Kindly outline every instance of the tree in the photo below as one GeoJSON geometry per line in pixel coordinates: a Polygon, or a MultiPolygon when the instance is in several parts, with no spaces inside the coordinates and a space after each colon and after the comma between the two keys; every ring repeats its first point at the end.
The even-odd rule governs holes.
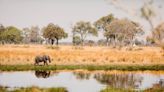
{"type": "MultiPolygon", "coordinates": [[[[141,17],[145,19],[147,21],[148,21],[149,24],[151,28],[152,31],[154,28],[153,20],[151,20],[158,16],[155,15],[157,14],[157,10],[155,10],[155,8],[159,10],[159,11],[163,11],[159,8],[161,8],[161,5],[154,7],[156,6],[153,6],[155,0],[146,0],[144,1],[142,7],[141,5],[140,9],[138,9],[134,10],[133,8],[126,6],[128,5],[123,5],[122,0],[106,0],[110,2],[108,3],[116,8],[116,9],[121,10],[127,14],[131,15],[129,16],[141,17]],[[141,14],[142,16],[139,15],[139,16],[136,14],[141,14]],[[138,13],[139,12],[141,13],[138,13]]],[[[159,19],[161,16],[158,15],[159,19]]]]}
{"type": "Polygon", "coordinates": [[[30,29],[26,27],[27,28],[23,28],[22,30],[23,38],[23,43],[27,43],[25,44],[30,43],[30,29]]]}
{"type": "Polygon", "coordinates": [[[141,11],[142,17],[146,19],[150,25],[152,31],[154,28],[154,24],[153,26],[152,18],[155,17],[155,12],[152,5],[154,3],[151,1],[147,1],[149,2],[145,2],[143,6],[141,7],[141,11]]]}
{"type": "Polygon", "coordinates": [[[139,24],[136,23],[127,19],[115,19],[117,20],[113,20],[109,25],[107,25],[106,29],[108,30],[105,32],[105,36],[108,37],[112,38],[114,39],[114,43],[115,45],[118,44],[122,45],[123,44],[133,44],[133,41],[135,37],[139,34],[143,34],[143,31],[139,25],[139,24]]]}
{"type": "Polygon", "coordinates": [[[41,43],[43,39],[42,38],[41,31],[39,27],[37,26],[33,26],[30,28],[23,28],[23,31],[22,29],[24,39],[23,40],[24,43],[41,43]]]}
{"type": "Polygon", "coordinates": [[[8,43],[20,43],[21,42],[23,37],[22,38],[21,32],[22,31],[17,28],[12,26],[8,26],[10,27],[7,27],[5,31],[2,33],[2,37],[3,37],[5,42],[8,43]]]}
{"type": "Polygon", "coordinates": [[[79,36],[73,36],[73,45],[79,45],[81,42],[81,40],[79,36]]]}
{"type": "Polygon", "coordinates": [[[113,15],[111,14],[108,15],[103,17],[102,17],[95,22],[94,24],[97,29],[100,30],[104,31],[104,35],[106,38],[107,46],[108,44],[109,38],[112,36],[107,35],[106,31],[107,31],[106,25],[107,26],[108,25],[115,19],[113,15]]]}
{"type": "Polygon", "coordinates": [[[112,20],[113,21],[115,19],[113,15],[111,14],[109,14],[109,15],[101,17],[101,18],[97,20],[94,24],[97,29],[101,30],[102,28],[103,31],[107,31],[106,26],[110,24],[112,20]]]}
{"type": "Polygon", "coordinates": [[[152,32],[152,36],[150,38],[150,36],[147,38],[151,39],[153,39],[151,40],[157,44],[161,44],[164,43],[164,23],[162,23],[158,25],[152,32]]]}
{"type": "Polygon", "coordinates": [[[59,25],[53,25],[55,24],[52,23],[48,24],[48,26],[44,29],[43,34],[44,38],[46,38],[50,40],[51,40],[51,44],[53,45],[55,40],[56,40],[56,45],[58,45],[58,40],[63,39],[61,38],[66,38],[68,36],[67,33],[65,33],[64,29],[58,26],[59,25]]]}
{"type": "Polygon", "coordinates": [[[76,23],[72,29],[74,31],[72,31],[74,34],[74,36],[79,36],[81,41],[81,44],[84,45],[84,42],[87,36],[87,35],[91,35],[96,36],[98,35],[97,30],[93,27],[92,26],[90,23],[91,22],[88,22],[80,21],[76,23]]]}
{"type": "Polygon", "coordinates": [[[30,32],[29,36],[30,38],[30,42],[35,43],[41,43],[43,39],[42,38],[41,31],[39,27],[37,26],[32,26],[30,32]]]}
{"type": "Polygon", "coordinates": [[[4,39],[2,35],[5,30],[5,28],[1,23],[0,25],[0,43],[2,43],[4,39]]]}

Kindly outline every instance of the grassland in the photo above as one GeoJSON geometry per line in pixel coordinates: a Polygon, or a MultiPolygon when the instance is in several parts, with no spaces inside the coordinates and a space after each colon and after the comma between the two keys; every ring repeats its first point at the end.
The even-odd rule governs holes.
{"type": "Polygon", "coordinates": [[[34,64],[34,59],[36,55],[46,54],[48,55],[52,58],[52,62],[50,65],[97,65],[144,65],[157,65],[164,64],[164,56],[163,52],[160,47],[134,47],[134,49],[127,50],[127,47],[125,47],[121,49],[114,48],[101,46],[96,46],[92,47],[88,46],[83,47],[65,46],[59,46],[59,47],[43,45],[0,45],[0,65],[30,65],[34,64]]]}

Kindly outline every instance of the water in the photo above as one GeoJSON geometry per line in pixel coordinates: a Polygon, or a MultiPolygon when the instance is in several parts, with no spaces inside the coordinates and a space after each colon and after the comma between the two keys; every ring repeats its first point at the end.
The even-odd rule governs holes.
{"type": "Polygon", "coordinates": [[[19,72],[15,71],[17,72],[0,72],[0,86],[12,88],[19,87],[28,87],[35,86],[47,88],[50,87],[64,87],[70,92],[98,92],[102,89],[107,87],[108,86],[115,88],[132,88],[138,90],[150,88],[158,85],[159,86],[163,87],[164,85],[164,71],[156,71],[152,72],[148,71],[142,72],[133,72],[113,71],[91,71],[93,72],[85,71],[23,71],[19,72]]]}

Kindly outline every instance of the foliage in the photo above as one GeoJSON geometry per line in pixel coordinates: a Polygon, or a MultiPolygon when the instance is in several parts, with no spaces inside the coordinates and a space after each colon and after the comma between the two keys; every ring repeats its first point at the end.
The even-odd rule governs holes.
{"type": "Polygon", "coordinates": [[[94,24],[97,29],[101,30],[102,28],[103,31],[107,31],[106,26],[108,25],[115,19],[113,15],[111,14],[109,14],[109,15],[101,17],[101,18],[97,20],[94,24]]]}
{"type": "Polygon", "coordinates": [[[146,19],[149,23],[151,27],[151,29],[154,29],[152,21],[152,19],[155,15],[155,9],[154,11],[152,4],[154,3],[151,1],[147,1],[149,2],[145,2],[143,6],[141,7],[141,11],[142,17],[146,19]]]}
{"type": "Polygon", "coordinates": [[[115,20],[114,16],[112,14],[108,14],[110,15],[104,16],[99,19],[94,23],[95,27],[99,30],[103,30],[104,32],[104,36],[106,37],[106,41],[108,45],[108,43],[109,37],[105,35],[107,34],[105,33],[108,29],[107,30],[107,25],[108,25],[114,20],[115,20]]]}
{"type": "MultiPolygon", "coordinates": [[[[156,14],[156,12],[155,8],[159,10],[160,12],[161,10],[160,9],[160,5],[157,7],[155,7],[153,6],[154,2],[153,0],[146,0],[142,3],[144,4],[140,6],[142,7],[138,7],[141,9],[137,9],[140,11],[135,10],[132,8],[125,5],[124,4],[122,0],[106,0],[109,1],[109,4],[115,7],[115,8],[124,12],[127,14],[128,14],[133,17],[136,16],[134,17],[138,17],[138,16],[138,14],[140,14],[143,16],[139,16],[140,17],[145,19],[149,24],[151,28],[152,31],[154,29],[153,18],[155,18],[156,14]]],[[[158,16],[159,18],[159,15],[158,16]]]]}
{"type": "Polygon", "coordinates": [[[41,31],[38,26],[33,26],[30,28],[23,28],[22,32],[23,34],[23,42],[26,43],[42,43],[43,39],[41,33],[41,31]]]}
{"type": "Polygon", "coordinates": [[[91,22],[78,21],[80,22],[77,22],[74,26],[72,30],[74,30],[72,32],[74,33],[74,37],[75,37],[79,36],[81,41],[81,44],[84,45],[84,42],[87,36],[87,35],[91,35],[96,36],[98,35],[97,30],[93,27],[92,26],[90,23],[91,22]]]}
{"type": "Polygon", "coordinates": [[[81,44],[81,40],[79,36],[73,36],[73,43],[74,45],[78,45],[81,44]]]}
{"type": "Polygon", "coordinates": [[[51,44],[53,45],[55,39],[56,39],[56,43],[58,46],[58,40],[63,39],[61,38],[66,38],[68,36],[67,33],[65,33],[63,28],[62,28],[57,25],[53,25],[55,24],[52,23],[48,24],[48,25],[45,29],[43,33],[44,38],[49,38],[47,39],[51,40],[51,44]]]}
{"type": "Polygon", "coordinates": [[[21,42],[23,37],[22,38],[21,32],[22,31],[16,28],[17,27],[10,26],[8,27],[7,28],[6,26],[5,31],[2,32],[0,36],[2,37],[0,37],[2,41],[4,41],[6,43],[20,43],[21,42]]]}
{"type": "Polygon", "coordinates": [[[5,28],[1,23],[0,25],[0,41],[1,43],[4,39],[3,40],[3,35],[2,35],[5,30],[5,28]]]}
{"type": "Polygon", "coordinates": [[[158,25],[155,29],[156,30],[153,30],[152,34],[152,38],[157,42],[155,43],[161,42],[159,43],[164,42],[164,23],[162,23],[158,25]]]}
{"type": "Polygon", "coordinates": [[[106,26],[107,30],[104,35],[105,37],[113,39],[112,38],[114,39],[114,43],[116,44],[116,41],[122,44],[126,44],[125,45],[129,43],[132,43],[135,37],[139,34],[143,34],[143,31],[139,25],[139,24],[136,23],[127,19],[117,19],[113,20],[108,26],[107,24],[107,28],[106,26]]]}

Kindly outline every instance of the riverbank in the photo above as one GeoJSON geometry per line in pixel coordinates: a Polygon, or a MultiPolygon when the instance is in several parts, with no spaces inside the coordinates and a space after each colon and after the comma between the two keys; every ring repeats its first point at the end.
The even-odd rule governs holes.
{"type": "Polygon", "coordinates": [[[0,87],[0,92],[68,92],[66,89],[61,87],[57,88],[43,88],[35,87],[21,88],[16,88],[10,91],[8,91],[6,87],[0,87]]]}
{"type": "Polygon", "coordinates": [[[137,91],[133,89],[126,89],[116,88],[112,88],[108,87],[104,89],[99,92],[164,92],[164,89],[162,88],[152,88],[143,90],[137,91]]]}
{"type": "Polygon", "coordinates": [[[26,65],[0,65],[0,71],[20,71],[35,70],[46,70],[44,71],[49,70],[74,70],[78,69],[91,70],[89,71],[96,70],[118,70],[133,71],[137,71],[152,70],[156,70],[156,71],[160,70],[164,70],[164,65],[98,65],[100,66],[96,65],[98,66],[94,65],[58,65],[54,66],[56,65],[42,66],[26,65]]]}
{"type": "Polygon", "coordinates": [[[61,46],[55,47],[57,46],[41,45],[0,45],[0,65],[30,65],[34,64],[34,60],[35,56],[45,54],[50,56],[52,60],[53,61],[49,64],[52,65],[114,65],[112,64],[117,65],[117,64],[122,65],[157,65],[164,64],[164,54],[161,48],[159,47],[137,47],[131,48],[127,47],[119,48],[115,48],[103,46],[86,46],[82,47],[68,46],[61,46]]]}

